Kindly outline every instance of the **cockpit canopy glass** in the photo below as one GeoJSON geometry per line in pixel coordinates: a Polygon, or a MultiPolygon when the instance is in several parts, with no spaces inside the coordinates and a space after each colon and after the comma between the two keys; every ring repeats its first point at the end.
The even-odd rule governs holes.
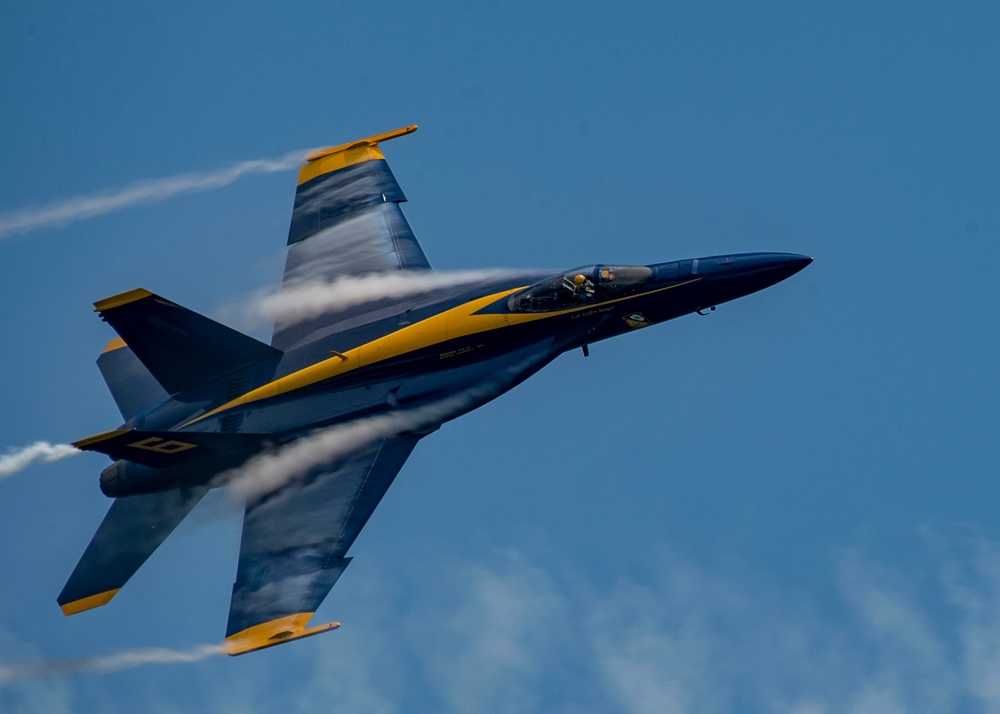
{"type": "Polygon", "coordinates": [[[645,266],[624,266],[592,265],[575,269],[535,284],[511,296],[508,301],[508,308],[513,312],[544,312],[566,309],[628,295],[639,292],[653,274],[653,270],[645,266]]]}

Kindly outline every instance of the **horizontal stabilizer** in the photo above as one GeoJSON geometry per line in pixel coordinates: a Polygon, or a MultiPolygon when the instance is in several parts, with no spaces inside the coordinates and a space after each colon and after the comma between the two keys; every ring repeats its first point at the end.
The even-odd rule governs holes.
{"type": "Polygon", "coordinates": [[[94,303],[95,309],[115,330],[139,360],[169,394],[174,394],[250,365],[278,361],[282,353],[277,349],[140,288],[94,303]]]}
{"type": "Polygon", "coordinates": [[[248,455],[262,447],[267,436],[258,434],[124,430],[112,430],[72,443],[78,449],[103,453],[114,459],[120,459],[156,468],[166,468],[193,461],[234,453],[242,452],[248,455]]]}
{"type": "Polygon", "coordinates": [[[57,599],[58,604],[65,615],[71,615],[107,604],[208,491],[206,486],[193,489],[176,490],[124,497],[115,500],[57,599]]]}

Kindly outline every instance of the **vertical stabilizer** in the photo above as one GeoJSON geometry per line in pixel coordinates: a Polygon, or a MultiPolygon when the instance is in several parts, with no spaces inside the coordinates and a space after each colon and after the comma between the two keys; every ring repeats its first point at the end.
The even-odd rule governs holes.
{"type": "Polygon", "coordinates": [[[168,394],[120,337],[110,342],[97,360],[98,367],[124,420],[128,420],[167,398],[168,394]]]}
{"type": "Polygon", "coordinates": [[[138,288],[94,303],[95,310],[119,335],[142,364],[169,395],[196,387],[233,372],[256,365],[278,363],[282,352],[253,338],[145,290],[138,288]]]}

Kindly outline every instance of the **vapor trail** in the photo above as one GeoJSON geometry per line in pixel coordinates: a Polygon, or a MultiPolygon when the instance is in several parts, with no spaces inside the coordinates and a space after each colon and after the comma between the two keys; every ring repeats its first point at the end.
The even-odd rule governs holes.
{"type": "Polygon", "coordinates": [[[138,649],[111,655],[62,660],[54,659],[11,665],[0,665],[0,686],[21,680],[60,676],[83,673],[104,674],[149,664],[168,664],[196,662],[225,652],[221,645],[200,645],[188,650],[174,650],[163,648],[138,649]]]}
{"type": "Polygon", "coordinates": [[[0,457],[0,478],[4,478],[23,470],[39,459],[46,462],[51,462],[82,453],[73,446],[66,444],[57,444],[53,445],[43,440],[14,451],[0,457]]]}
{"type": "Polygon", "coordinates": [[[15,234],[22,234],[57,225],[63,226],[123,209],[138,204],[159,202],[181,194],[202,192],[227,186],[245,175],[286,171],[298,167],[311,150],[298,150],[277,158],[245,161],[214,171],[181,174],[169,177],[137,181],[120,189],[76,197],[33,208],[21,209],[0,214],[0,239],[15,234]]]}
{"type": "Polygon", "coordinates": [[[424,429],[441,423],[459,414],[474,403],[487,389],[478,387],[428,405],[408,410],[401,410],[353,421],[319,430],[272,452],[264,453],[254,457],[238,468],[220,475],[220,482],[228,483],[232,492],[241,499],[251,499],[270,492],[308,472],[312,468],[348,455],[367,444],[403,433],[424,429]]]}
{"type": "Polygon", "coordinates": [[[434,402],[410,409],[402,408],[382,414],[328,427],[296,440],[274,451],[259,454],[237,468],[219,475],[218,484],[227,484],[231,493],[239,499],[251,499],[273,491],[303,475],[313,468],[350,455],[367,444],[404,433],[420,432],[437,426],[456,417],[495,395],[502,386],[523,377],[525,372],[547,358],[529,354],[505,368],[495,371],[490,378],[481,383],[434,402]]]}
{"type": "Polygon", "coordinates": [[[486,269],[462,271],[431,271],[378,273],[354,277],[344,277],[332,282],[312,281],[285,287],[279,292],[259,297],[252,307],[255,317],[270,321],[293,323],[313,318],[333,310],[339,310],[380,299],[403,298],[442,288],[456,287],[514,276],[525,272],[506,269],[486,269]]]}

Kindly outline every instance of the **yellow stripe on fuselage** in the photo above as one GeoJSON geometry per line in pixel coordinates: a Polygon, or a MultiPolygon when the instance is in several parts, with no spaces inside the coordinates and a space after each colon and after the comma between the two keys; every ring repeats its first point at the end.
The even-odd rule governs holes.
{"type": "Polygon", "coordinates": [[[224,404],[182,425],[187,426],[227,410],[289,393],[373,364],[414,352],[450,340],[506,327],[588,310],[617,303],[637,297],[647,296],[694,282],[696,278],[691,280],[644,293],[556,311],[535,313],[477,313],[491,304],[522,289],[522,287],[506,290],[474,300],[403,328],[397,331],[273,381],[224,404]]]}
{"type": "Polygon", "coordinates": [[[183,425],[186,426],[229,409],[285,394],[347,373],[363,367],[399,356],[455,338],[502,327],[509,323],[504,314],[473,314],[491,303],[521,288],[516,288],[475,300],[408,326],[390,334],[317,363],[255,389],[183,425]]]}

